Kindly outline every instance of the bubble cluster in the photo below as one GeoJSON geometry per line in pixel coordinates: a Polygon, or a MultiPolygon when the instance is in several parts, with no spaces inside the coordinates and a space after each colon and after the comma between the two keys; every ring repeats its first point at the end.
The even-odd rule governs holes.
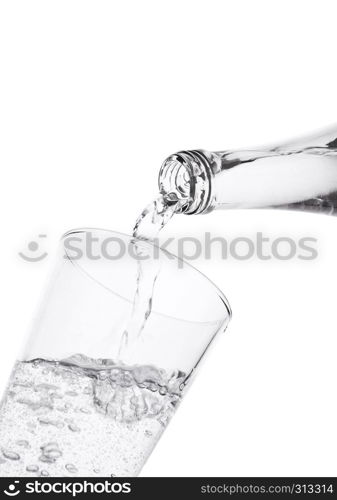
{"type": "Polygon", "coordinates": [[[153,366],[126,366],[107,359],[92,359],[82,355],[77,355],[59,362],[40,359],[16,364],[7,392],[0,408],[0,477],[18,476],[107,476],[136,476],[155,445],[173,414],[182,396],[181,387],[186,377],[183,373],[176,371],[169,374],[153,366]]]}
{"type": "Polygon", "coordinates": [[[53,463],[59,458],[62,456],[62,452],[59,448],[59,447],[58,443],[54,442],[50,442],[40,447],[41,451],[41,454],[39,458],[40,461],[48,463],[53,463]]]}

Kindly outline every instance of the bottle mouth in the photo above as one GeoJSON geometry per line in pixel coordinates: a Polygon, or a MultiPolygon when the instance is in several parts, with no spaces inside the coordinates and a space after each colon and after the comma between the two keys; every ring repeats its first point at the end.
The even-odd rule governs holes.
{"type": "Polygon", "coordinates": [[[159,185],[160,193],[166,196],[180,200],[183,202],[180,209],[180,213],[193,214],[204,213],[210,209],[211,197],[211,181],[212,173],[205,155],[202,151],[193,150],[195,151],[183,151],[172,155],[165,160],[160,170],[159,177],[159,185]]]}

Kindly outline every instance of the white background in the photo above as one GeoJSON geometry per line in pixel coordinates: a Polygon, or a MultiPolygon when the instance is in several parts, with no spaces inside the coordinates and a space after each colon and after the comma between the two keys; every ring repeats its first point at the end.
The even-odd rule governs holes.
{"type": "MultiPolygon", "coordinates": [[[[181,149],[200,148],[212,150],[259,145],[297,136],[337,121],[336,79],[337,9],[335,1],[246,1],[200,0],[140,1],[2,1],[0,5],[0,105],[1,226],[0,265],[0,378],[2,390],[30,322],[52,262],[59,236],[68,229],[81,226],[96,226],[129,232],[140,210],[156,195],[158,169],[167,155],[181,149]],[[41,233],[49,235],[42,245],[50,256],[37,265],[24,262],[17,255],[41,233]]],[[[143,475],[200,476],[336,475],[336,309],[337,237],[336,220],[325,216],[266,211],[219,212],[204,216],[177,216],[165,231],[165,236],[202,234],[205,230],[231,238],[263,231],[266,236],[290,235],[296,238],[309,235],[318,238],[319,259],[315,261],[203,261],[195,264],[225,292],[233,308],[233,319],[225,335],[217,343],[186,398],[143,471],[143,475]]]]}

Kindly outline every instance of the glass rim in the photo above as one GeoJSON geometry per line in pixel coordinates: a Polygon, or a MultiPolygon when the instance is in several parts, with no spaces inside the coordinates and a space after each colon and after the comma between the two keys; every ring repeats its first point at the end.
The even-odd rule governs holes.
{"type": "MultiPolygon", "coordinates": [[[[184,266],[186,266],[194,272],[198,274],[204,280],[209,284],[223,304],[226,309],[228,316],[226,323],[231,319],[232,315],[232,311],[231,307],[227,298],[220,288],[207,276],[204,273],[194,266],[180,257],[169,251],[160,247],[160,245],[157,245],[150,240],[142,239],[133,236],[122,232],[103,228],[91,227],[80,227],[78,228],[71,229],[62,234],[60,241],[62,241],[68,236],[72,234],[82,233],[89,232],[102,232],[111,234],[119,236],[126,238],[130,241],[138,241],[151,247],[155,247],[160,250],[161,253],[168,255],[172,257],[177,261],[182,262],[184,266]]],[[[74,261],[69,256],[69,260],[74,261]]]]}

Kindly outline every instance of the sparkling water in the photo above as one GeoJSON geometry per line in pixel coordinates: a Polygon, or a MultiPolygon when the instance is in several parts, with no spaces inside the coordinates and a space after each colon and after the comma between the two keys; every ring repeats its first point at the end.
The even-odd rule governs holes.
{"type": "MultiPolygon", "coordinates": [[[[51,360],[37,359],[17,362],[0,408],[0,476],[134,476],[138,474],[173,414],[181,398],[186,375],[178,370],[169,373],[152,366],[126,366],[119,360],[92,359],[83,355],[76,355],[64,360],[51,360]]],[[[153,259],[145,260],[139,259],[132,312],[120,339],[119,359],[123,359],[129,348],[141,336],[151,312],[156,280],[160,271],[160,262],[153,259]]],[[[155,240],[161,230],[175,213],[179,212],[184,203],[183,199],[168,195],[159,197],[146,208],[137,220],[133,233],[136,251],[141,257],[145,250],[141,240],[155,240]]]]}
{"type": "Polygon", "coordinates": [[[17,362],[1,405],[0,418],[0,476],[134,476],[138,474],[173,414],[181,398],[185,374],[178,371],[169,374],[153,366],[127,366],[104,359],[93,360],[82,355],[77,355],[62,361],[50,361],[39,359],[27,362],[17,362]]]}

